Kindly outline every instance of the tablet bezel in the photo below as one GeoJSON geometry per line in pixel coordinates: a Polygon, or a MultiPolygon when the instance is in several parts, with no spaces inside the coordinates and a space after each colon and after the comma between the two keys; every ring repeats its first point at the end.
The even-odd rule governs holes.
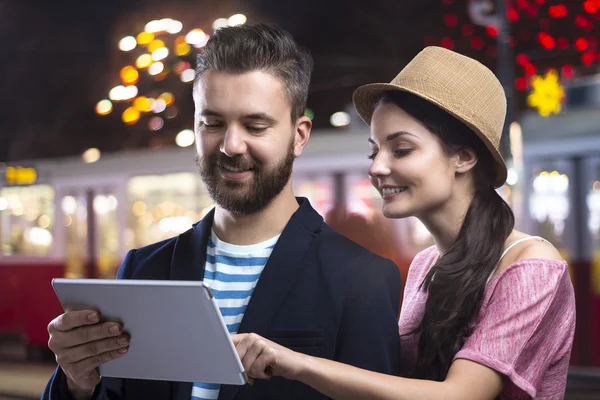
{"type": "Polygon", "coordinates": [[[122,322],[124,330],[132,336],[128,353],[99,367],[100,376],[110,377],[242,385],[247,383],[247,377],[210,288],[201,281],[143,280],[124,279],[120,280],[55,278],[51,283],[64,310],[90,309],[99,310],[103,321],[115,321],[122,322]],[[204,363],[197,357],[206,358],[204,363]]]}

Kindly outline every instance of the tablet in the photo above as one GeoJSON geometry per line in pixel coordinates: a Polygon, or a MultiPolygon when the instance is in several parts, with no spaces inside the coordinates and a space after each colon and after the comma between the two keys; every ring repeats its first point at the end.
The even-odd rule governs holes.
{"type": "Polygon", "coordinates": [[[106,280],[100,279],[77,279],[55,278],[52,284],[58,298],[65,310],[95,309],[99,311],[103,321],[117,321],[122,323],[124,330],[131,338],[128,354],[110,361],[99,367],[99,375],[109,377],[241,385],[248,380],[218,307],[209,288],[201,281],[106,280]]]}

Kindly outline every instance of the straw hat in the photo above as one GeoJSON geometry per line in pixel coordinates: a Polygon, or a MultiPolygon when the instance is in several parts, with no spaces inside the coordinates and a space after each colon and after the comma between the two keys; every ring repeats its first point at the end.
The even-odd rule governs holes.
{"type": "Polygon", "coordinates": [[[496,177],[493,183],[496,188],[504,184],[507,174],[506,165],[499,151],[499,146],[506,114],[506,97],[502,85],[489,69],[475,60],[444,48],[432,46],[424,49],[389,83],[377,83],[364,85],[354,91],[353,100],[356,109],[363,121],[370,125],[375,103],[383,91],[403,91],[412,93],[440,107],[470,127],[482,140],[495,160],[496,177]]]}

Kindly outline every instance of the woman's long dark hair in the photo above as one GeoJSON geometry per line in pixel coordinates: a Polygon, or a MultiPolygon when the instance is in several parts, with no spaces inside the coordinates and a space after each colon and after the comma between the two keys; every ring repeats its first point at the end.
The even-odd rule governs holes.
{"type": "Polygon", "coordinates": [[[455,243],[432,267],[422,284],[421,289],[428,292],[424,315],[415,333],[419,333],[418,356],[414,374],[415,378],[440,381],[445,379],[454,357],[471,333],[481,305],[487,280],[499,263],[505,241],[514,228],[514,216],[510,207],[493,188],[494,167],[493,158],[483,143],[469,127],[438,107],[414,95],[403,92],[392,91],[383,93],[377,104],[386,103],[394,104],[419,121],[437,136],[445,153],[452,157],[460,148],[471,148],[479,159],[474,169],[474,194],[455,243]]]}

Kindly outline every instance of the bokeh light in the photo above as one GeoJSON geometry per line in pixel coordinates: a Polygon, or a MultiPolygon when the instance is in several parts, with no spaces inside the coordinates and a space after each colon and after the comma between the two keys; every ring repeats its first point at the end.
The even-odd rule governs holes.
{"type": "Polygon", "coordinates": [[[120,74],[122,80],[124,84],[134,84],[138,81],[139,77],[139,74],[137,70],[132,66],[127,66],[123,68],[122,67],[120,74]]]}
{"type": "Polygon", "coordinates": [[[137,35],[137,43],[141,45],[146,45],[150,43],[154,40],[155,36],[154,33],[150,32],[141,32],[141,33],[137,35]]]}
{"type": "Polygon", "coordinates": [[[195,77],[195,71],[192,69],[188,69],[184,71],[183,71],[180,76],[181,81],[185,83],[189,83],[193,81],[195,77]]]}
{"type": "Polygon", "coordinates": [[[188,129],[183,130],[177,134],[176,139],[176,144],[180,147],[187,147],[191,146],[194,142],[194,134],[192,130],[188,129]]]}
{"type": "Polygon", "coordinates": [[[122,114],[122,121],[127,125],[132,125],[136,123],[139,119],[140,117],[140,113],[137,109],[133,107],[128,107],[122,114]]]}
{"type": "Polygon", "coordinates": [[[153,117],[149,120],[148,124],[148,128],[153,131],[157,131],[161,129],[164,125],[164,120],[160,117],[153,117]]]}
{"type": "Polygon", "coordinates": [[[141,69],[149,67],[152,63],[152,57],[150,54],[144,53],[146,54],[141,54],[136,60],[136,68],[141,69]]]}
{"type": "Polygon", "coordinates": [[[96,112],[97,114],[102,116],[107,115],[111,113],[113,108],[111,101],[107,99],[102,99],[104,100],[99,101],[96,106],[96,112]]]}
{"type": "Polygon", "coordinates": [[[164,101],[167,107],[173,104],[175,100],[175,98],[173,94],[169,92],[165,92],[158,97],[158,99],[164,101]]]}
{"type": "Polygon", "coordinates": [[[148,73],[153,76],[160,74],[164,69],[164,65],[163,63],[159,61],[152,64],[148,69],[148,73]]]}
{"type": "Polygon", "coordinates": [[[243,14],[236,14],[229,17],[228,21],[228,25],[230,26],[234,26],[241,25],[245,24],[247,20],[246,16],[243,14]]]}
{"type": "Polygon", "coordinates": [[[93,163],[97,162],[100,158],[101,157],[101,153],[99,149],[97,148],[88,148],[82,155],[82,159],[84,163],[93,163]]]}
{"type": "Polygon", "coordinates": [[[119,41],[119,49],[125,52],[131,51],[135,48],[137,44],[136,39],[132,36],[126,36],[119,41]]]}

